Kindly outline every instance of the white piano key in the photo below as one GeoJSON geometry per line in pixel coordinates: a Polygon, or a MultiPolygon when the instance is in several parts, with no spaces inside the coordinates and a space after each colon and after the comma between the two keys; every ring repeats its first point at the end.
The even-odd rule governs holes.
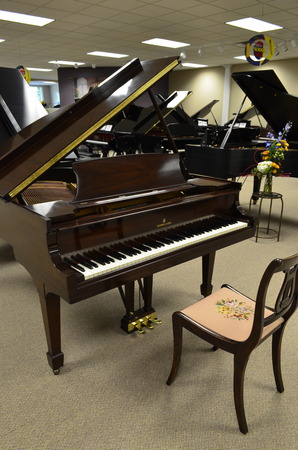
{"type": "MultiPolygon", "coordinates": [[[[80,265],[84,267],[84,271],[83,275],[85,280],[100,276],[120,270],[163,255],[206,240],[240,229],[248,227],[245,222],[237,221],[235,223],[224,225],[219,228],[213,229],[191,237],[185,237],[185,239],[166,244],[159,248],[152,248],[147,251],[141,251],[137,255],[129,256],[125,255],[125,259],[121,260],[116,259],[108,264],[103,265],[97,263],[99,267],[89,268],[80,262],[80,265]]],[[[180,227],[179,226],[168,230],[170,234],[179,234],[179,230],[175,230],[180,227]]],[[[77,251],[70,254],[65,255],[65,258],[69,259],[72,254],[81,254],[77,251]]],[[[131,238],[127,240],[133,240],[138,238],[131,238]]],[[[86,259],[86,249],[82,253],[84,252],[86,259]]],[[[155,239],[158,241],[158,234],[155,239]]],[[[117,253],[122,253],[120,249],[117,253]]],[[[164,236],[166,238],[166,231],[164,236]]],[[[92,250],[97,250],[93,248],[92,250]]]]}

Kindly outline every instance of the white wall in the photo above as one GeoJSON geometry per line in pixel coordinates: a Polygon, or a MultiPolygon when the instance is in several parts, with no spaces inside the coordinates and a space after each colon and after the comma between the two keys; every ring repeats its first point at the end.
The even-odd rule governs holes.
{"type": "MultiPolygon", "coordinates": [[[[183,103],[183,107],[190,116],[194,114],[213,100],[221,100],[213,107],[212,111],[218,123],[221,123],[222,105],[224,81],[224,67],[216,67],[214,68],[208,68],[184,70],[184,69],[171,72],[169,80],[169,94],[177,90],[189,90],[193,92],[183,103]]],[[[214,121],[211,114],[205,117],[209,120],[209,123],[214,123],[214,121]]]]}

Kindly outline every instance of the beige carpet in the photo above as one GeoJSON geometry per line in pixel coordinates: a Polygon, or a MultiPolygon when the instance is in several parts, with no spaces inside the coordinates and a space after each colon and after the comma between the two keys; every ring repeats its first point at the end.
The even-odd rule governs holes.
{"type": "MultiPolygon", "coordinates": [[[[10,247],[0,240],[1,321],[0,338],[1,373],[0,398],[1,417],[0,438],[0,450],[22,449],[144,449],[165,450],[188,449],[279,449],[290,450],[298,448],[297,361],[297,313],[288,326],[284,336],[282,361],[285,389],[283,395],[276,392],[272,370],[270,340],[260,346],[251,357],[246,374],[245,399],[249,433],[244,436],[239,432],[233,403],[232,384],[232,356],[222,351],[211,352],[209,346],[191,334],[185,334],[183,358],[177,378],[171,387],[165,384],[171,366],[172,346],[171,313],[200,298],[201,268],[200,258],[155,275],[154,306],[164,323],[141,335],[127,335],[120,330],[119,324],[124,311],[118,291],[112,291],[74,305],[62,302],[62,348],[65,354],[65,364],[59,376],[54,376],[46,361],[46,344],[38,298],[30,277],[21,265],[15,262],[10,247]]],[[[261,275],[266,265],[275,257],[283,257],[298,252],[298,179],[290,178],[274,179],[274,189],[284,195],[285,207],[280,241],[262,239],[257,244],[253,238],[217,252],[213,283],[216,290],[225,281],[253,297],[261,275]]],[[[247,208],[253,180],[249,177],[244,184],[240,199],[243,207],[247,208]]],[[[279,212],[274,209],[273,215],[274,221],[279,212]]]]}

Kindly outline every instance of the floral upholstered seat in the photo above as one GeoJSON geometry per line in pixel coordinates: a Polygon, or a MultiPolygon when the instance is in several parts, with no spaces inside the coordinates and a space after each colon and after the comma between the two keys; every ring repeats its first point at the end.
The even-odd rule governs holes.
{"type": "Polygon", "coordinates": [[[282,393],[284,389],[281,372],[281,363],[280,359],[282,338],[286,323],[297,308],[298,288],[298,253],[285,259],[276,258],[267,267],[261,279],[255,300],[250,299],[230,286],[224,284],[218,291],[179,311],[174,312],[172,317],[173,323],[174,347],[172,368],[167,381],[168,386],[174,381],[180,363],[182,348],[182,330],[185,328],[213,345],[214,350],[221,349],[234,354],[234,401],[240,432],[247,433],[248,429],[245,415],[243,395],[245,369],[251,353],[254,349],[267,338],[272,335],[272,356],[273,368],[277,390],[282,393]],[[284,273],[282,284],[277,294],[274,308],[266,306],[266,297],[269,285],[274,275],[280,272],[284,273]]]}

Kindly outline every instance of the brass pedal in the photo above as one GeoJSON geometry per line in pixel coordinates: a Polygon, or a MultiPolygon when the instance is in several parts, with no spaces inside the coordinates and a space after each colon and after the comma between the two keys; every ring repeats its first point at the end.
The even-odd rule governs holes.
{"type": "Polygon", "coordinates": [[[142,327],[141,321],[143,319],[141,319],[138,321],[132,322],[131,324],[134,328],[135,329],[136,329],[139,334],[141,334],[145,333],[144,329],[142,327]]]}
{"type": "Polygon", "coordinates": [[[148,319],[148,323],[150,323],[161,324],[162,322],[162,320],[160,320],[153,316],[146,316],[147,321],[148,319]]]}
{"type": "Polygon", "coordinates": [[[146,328],[150,329],[154,329],[154,324],[160,324],[162,321],[157,319],[157,315],[153,308],[146,311],[142,308],[141,309],[128,314],[122,318],[121,323],[121,327],[124,331],[128,333],[132,333],[136,331],[140,334],[144,333],[146,328]]]}
{"type": "Polygon", "coordinates": [[[154,327],[148,319],[148,317],[144,317],[146,318],[140,319],[140,323],[141,322],[143,326],[147,327],[149,329],[153,329],[154,327]]]}

